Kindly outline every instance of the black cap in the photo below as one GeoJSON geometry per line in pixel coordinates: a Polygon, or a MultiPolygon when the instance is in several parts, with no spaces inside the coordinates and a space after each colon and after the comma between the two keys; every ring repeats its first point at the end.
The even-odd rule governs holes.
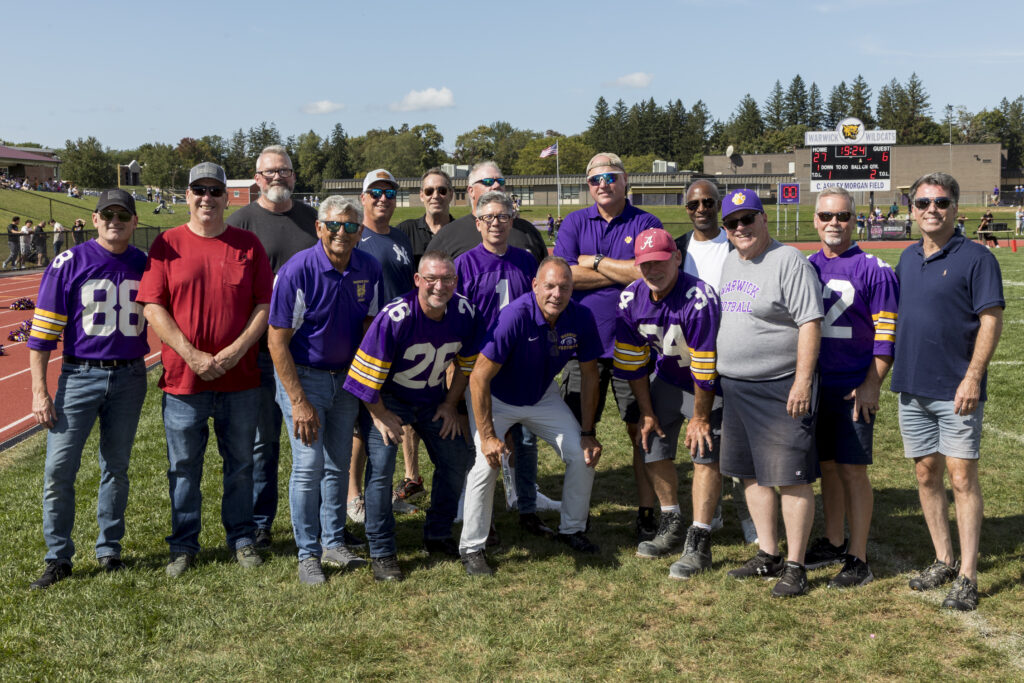
{"type": "Polygon", "coordinates": [[[104,190],[100,195],[96,207],[95,212],[99,212],[111,206],[120,206],[130,211],[133,215],[137,215],[134,198],[126,191],[119,189],[104,190]]]}

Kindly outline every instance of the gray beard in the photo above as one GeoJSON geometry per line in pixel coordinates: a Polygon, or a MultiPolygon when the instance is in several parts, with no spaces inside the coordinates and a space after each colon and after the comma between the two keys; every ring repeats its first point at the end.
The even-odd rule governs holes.
{"type": "Polygon", "coordinates": [[[276,185],[268,188],[266,196],[269,201],[276,204],[285,202],[291,198],[292,192],[287,186],[276,185]]]}

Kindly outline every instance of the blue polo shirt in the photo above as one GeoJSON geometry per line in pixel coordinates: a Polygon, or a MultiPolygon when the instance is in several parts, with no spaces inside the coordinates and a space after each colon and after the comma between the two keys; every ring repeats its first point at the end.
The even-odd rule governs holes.
{"type": "Polygon", "coordinates": [[[352,251],[348,266],[344,272],[338,272],[328,259],[322,244],[318,243],[297,253],[280,268],[275,281],[269,319],[271,325],[281,328],[292,328],[294,332],[289,348],[295,363],[325,370],[343,370],[350,365],[362,338],[364,320],[378,312],[378,293],[381,277],[381,265],[371,256],[358,250],[352,251]]]}
{"type": "MultiPolygon", "coordinates": [[[[559,230],[553,255],[564,258],[570,265],[578,265],[578,257],[582,254],[600,254],[618,260],[632,260],[634,256],[634,239],[643,231],[649,228],[661,228],[662,224],[658,218],[635,207],[627,200],[622,213],[607,223],[600,214],[597,205],[575,211],[567,215],[559,230]]],[[[598,289],[588,290],[573,290],[573,299],[588,308],[593,314],[597,324],[602,347],[601,358],[613,357],[615,329],[619,296],[626,286],[616,284],[598,289]]]]}
{"type": "MultiPolygon", "coordinates": [[[[891,385],[892,391],[910,393],[938,400],[953,400],[970,363],[980,322],[979,312],[997,306],[1005,308],[999,264],[988,249],[955,234],[941,250],[925,259],[921,241],[905,249],[895,270],[901,286],[896,327],[895,356],[891,385]]],[[[987,373],[981,384],[981,401],[986,399],[987,373]]]]}
{"type": "Polygon", "coordinates": [[[491,382],[491,394],[506,404],[521,406],[536,404],[542,397],[555,377],[572,357],[584,362],[599,358],[602,351],[593,315],[587,308],[573,301],[558,318],[553,330],[544,318],[532,291],[528,291],[501,310],[496,326],[481,351],[485,357],[503,366],[491,382]]]}

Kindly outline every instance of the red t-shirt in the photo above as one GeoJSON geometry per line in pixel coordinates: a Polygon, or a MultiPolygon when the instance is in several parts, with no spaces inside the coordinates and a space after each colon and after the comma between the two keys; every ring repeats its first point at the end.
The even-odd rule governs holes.
{"type": "MultiPolygon", "coordinates": [[[[256,305],[269,304],[272,295],[273,277],[269,261],[261,244],[253,233],[229,226],[215,238],[201,237],[183,225],[159,234],[151,246],[148,263],[139,286],[137,301],[158,304],[166,308],[188,341],[199,350],[214,354],[239,338],[256,305]]],[[[258,387],[260,382],[257,360],[258,344],[253,344],[237,365],[221,377],[211,381],[201,380],[173,348],[162,344],[163,373],[159,386],[169,394],[187,395],[208,391],[237,391],[258,387]]]]}

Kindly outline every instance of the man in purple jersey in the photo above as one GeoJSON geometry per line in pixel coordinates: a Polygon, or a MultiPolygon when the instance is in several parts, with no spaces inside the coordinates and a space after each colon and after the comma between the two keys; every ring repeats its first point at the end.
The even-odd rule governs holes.
{"type": "Polygon", "coordinates": [[[45,572],[30,587],[43,590],[70,575],[75,548],[72,537],[75,514],[75,481],[85,443],[98,417],[100,424],[99,459],[101,474],[97,505],[98,536],[95,548],[98,564],[107,573],[123,569],[121,540],[125,530],[129,458],[146,392],[145,356],[149,350],[142,308],[135,300],[147,259],[144,253],[130,244],[138,220],[132,195],[117,189],[102,192],[92,217],[98,238],[59,254],[43,274],[28,343],[33,394],[32,411],[36,421],[48,429],[44,477],[43,528],[47,548],[45,572]],[[63,332],[63,364],[55,401],[50,398],[46,382],[49,358],[63,332]]]}
{"type": "Polygon", "coordinates": [[[866,467],[871,464],[874,418],[878,409],[881,384],[892,363],[899,289],[895,273],[883,260],[863,252],[852,240],[855,223],[855,204],[849,192],[841,187],[828,187],[818,195],[813,222],[822,242],[822,249],[809,258],[822,283],[825,308],[819,356],[820,386],[816,434],[826,535],[810,545],[804,563],[808,570],[840,562],[844,565],[828,587],[848,587],[865,585],[874,579],[866,559],[866,545],[872,513],[873,495],[866,467]],[[850,524],[849,542],[845,540],[844,519],[850,524]]]}
{"type": "Polygon", "coordinates": [[[356,203],[340,196],[330,196],[320,206],[316,227],[321,241],[291,258],[277,274],[271,306],[268,341],[276,372],[277,396],[287,427],[293,453],[289,495],[293,530],[298,551],[300,583],[316,585],[326,582],[321,563],[352,569],[367,564],[345,547],[344,529],[349,462],[352,446],[352,434],[359,410],[358,400],[341,387],[367,320],[376,314],[380,269],[378,261],[356,249],[362,229],[362,210],[356,203]]]}
{"type": "MultiPolygon", "coordinates": [[[[496,324],[499,312],[513,300],[530,290],[531,282],[536,273],[536,261],[528,251],[508,245],[508,240],[515,211],[514,201],[505,192],[491,191],[482,195],[477,204],[477,226],[483,242],[455,259],[460,291],[474,303],[481,318],[489,329],[496,324]]],[[[555,533],[537,517],[537,451],[535,437],[518,423],[511,428],[511,439],[515,449],[513,466],[507,458],[502,461],[503,472],[507,473],[506,494],[510,507],[513,503],[518,507],[520,527],[533,535],[548,536],[555,533]]]]}
{"type": "Polygon", "coordinates": [[[644,231],[635,240],[635,259],[643,278],[626,287],[620,296],[615,345],[614,368],[616,376],[628,380],[640,409],[640,442],[645,454],[647,473],[661,506],[661,523],[656,537],[638,544],[637,557],[659,558],[684,545],[682,556],[670,567],[671,578],[684,579],[711,568],[711,524],[721,492],[721,477],[718,466],[718,446],[721,423],[721,400],[716,398],[716,337],[721,312],[714,287],[681,270],[682,254],[667,231],[657,228],[644,231]],[[692,495],[693,524],[686,528],[678,501],[678,477],[674,462],[683,419],[689,420],[684,440],[694,464],[692,495]],[[654,374],[649,379],[648,372],[653,350],[657,356],[654,374]]]}
{"type": "Polygon", "coordinates": [[[597,362],[601,349],[592,312],[571,300],[573,274],[564,259],[550,256],[540,263],[531,291],[505,306],[479,355],[470,379],[471,424],[474,428],[476,458],[467,480],[463,527],[459,547],[465,569],[470,576],[493,574],[483,555],[490,526],[495,481],[502,456],[508,453],[504,437],[511,426],[519,423],[550,444],[566,465],[558,538],[577,552],[596,554],[600,549],[585,536],[594,471],[602,450],[594,429],[598,379],[597,362]],[[553,379],[574,356],[581,365],[583,423],[579,422],[559,395],[553,379]]]}
{"type": "Polygon", "coordinates": [[[374,319],[360,345],[343,387],[363,401],[374,421],[367,438],[366,530],[375,580],[396,582],[405,579],[397,560],[391,484],[394,473],[397,448],[405,424],[411,425],[422,441],[435,468],[431,489],[431,500],[423,530],[425,549],[431,554],[458,558],[458,548],[451,535],[461,489],[472,458],[459,424],[456,405],[464,392],[469,371],[485,331],[470,300],[455,294],[456,278],[453,261],[442,252],[426,251],[414,279],[417,289],[389,303],[374,319]],[[449,389],[444,387],[446,369],[455,360],[463,372],[455,372],[449,389]]]}

